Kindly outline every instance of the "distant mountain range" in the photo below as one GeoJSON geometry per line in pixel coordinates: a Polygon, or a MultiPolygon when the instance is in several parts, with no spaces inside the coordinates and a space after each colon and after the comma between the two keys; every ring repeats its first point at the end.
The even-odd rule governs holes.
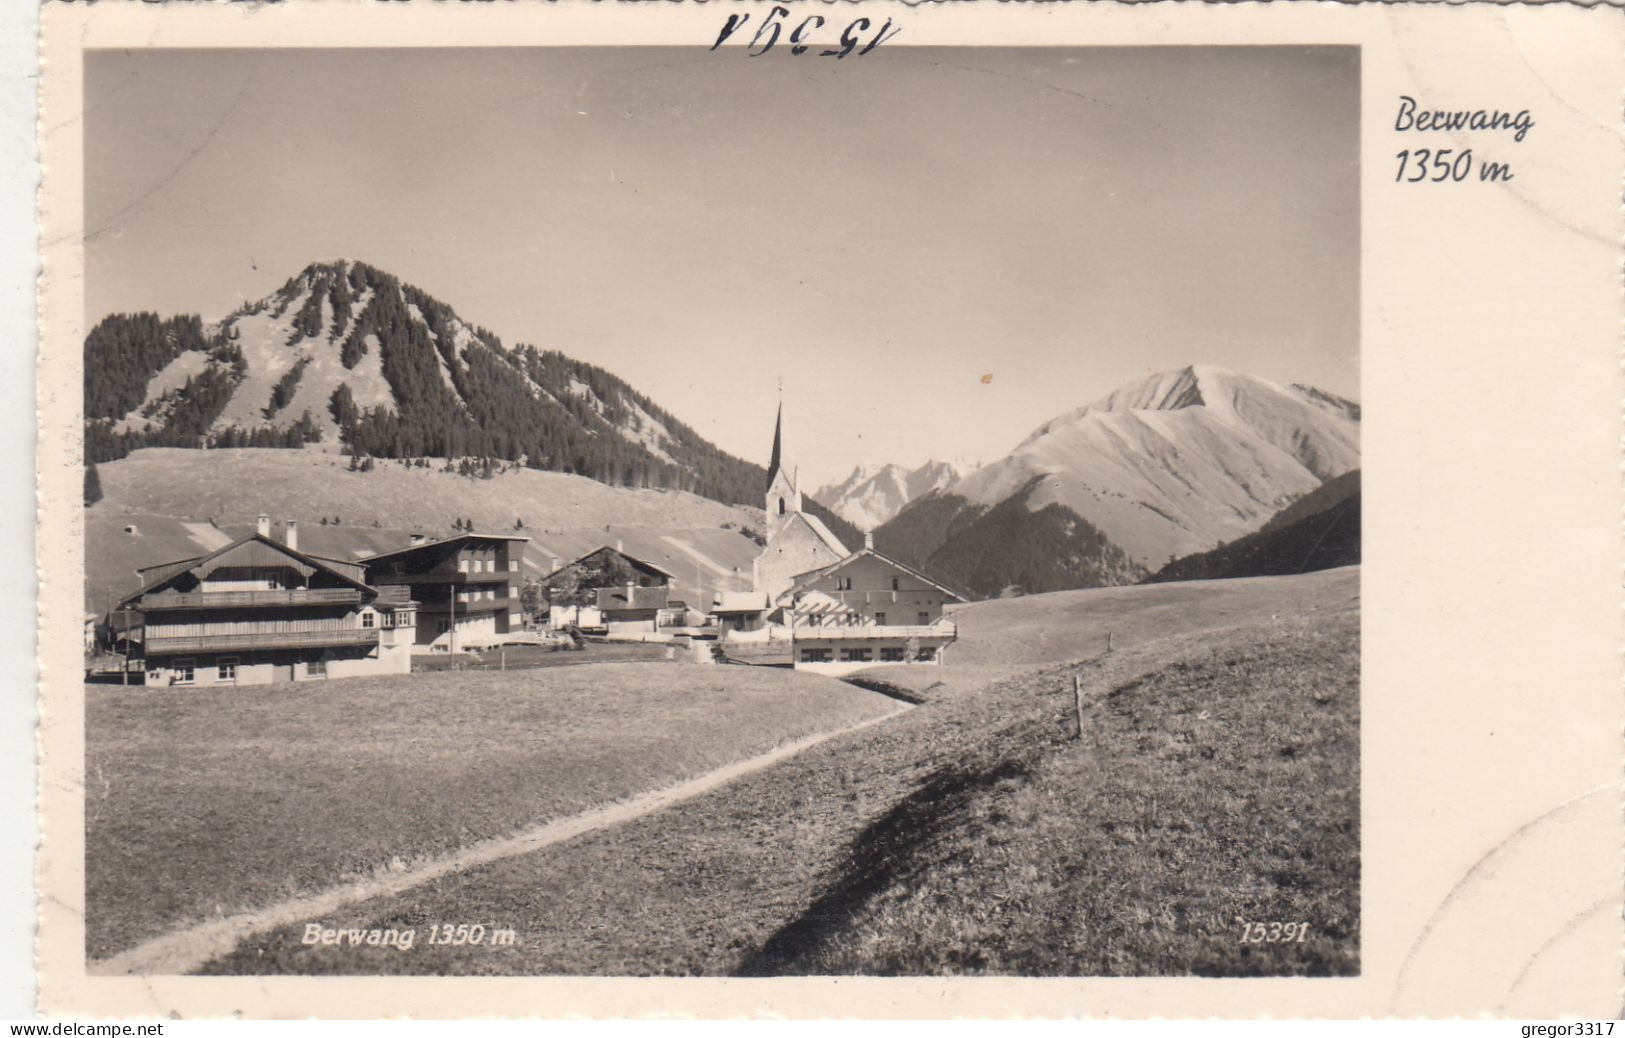
{"type": "Polygon", "coordinates": [[[1039,427],[1009,455],[940,490],[921,495],[875,532],[877,545],[981,596],[1136,582],[1183,556],[1204,552],[1258,530],[1276,514],[1331,479],[1358,468],[1359,405],[1313,387],[1286,386],[1212,366],[1194,366],[1146,377],[1039,427]]]}
{"type": "Polygon", "coordinates": [[[957,460],[945,461],[931,460],[911,470],[896,464],[859,464],[845,480],[820,488],[815,493],[816,498],[861,530],[873,530],[900,512],[907,504],[928,493],[946,488],[975,470],[975,464],[957,460]]]}
{"type": "MultiPolygon", "coordinates": [[[[338,445],[356,458],[449,459],[478,476],[504,464],[579,475],[610,486],[685,491],[726,504],[760,507],[767,474],[761,467],[725,453],[617,376],[554,350],[508,345],[419,289],[365,263],[342,261],[310,265],[275,292],[208,325],[198,315],[117,314],[102,320],[85,339],[85,458],[92,466],[146,447],[297,447],[316,442],[338,445]]],[[[1310,386],[1286,386],[1216,367],[1193,366],[1140,379],[1096,401],[1044,423],[1006,457],[981,468],[934,460],[918,468],[858,466],[848,478],[812,494],[804,505],[851,547],[863,543],[859,528],[873,529],[878,547],[978,596],[1133,583],[1157,573],[1216,572],[1226,565],[1213,559],[1170,570],[1170,563],[1239,543],[1324,484],[1359,468],[1359,405],[1310,386]]],[[[86,500],[101,492],[93,470],[87,470],[86,500]]]]}
{"type": "MultiPolygon", "coordinates": [[[[384,458],[486,458],[583,476],[611,485],[688,491],[720,502],[760,507],[767,473],[761,467],[725,453],[615,375],[556,351],[522,344],[511,347],[416,287],[365,263],[342,260],[310,265],[268,297],[242,306],[212,325],[195,315],[118,314],[103,319],[88,335],[84,347],[87,463],[111,460],[143,447],[295,447],[314,442],[341,443],[353,454],[384,458]]],[[[807,504],[845,540],[861,544],[861,533],[816,502],[807,504]]]]}

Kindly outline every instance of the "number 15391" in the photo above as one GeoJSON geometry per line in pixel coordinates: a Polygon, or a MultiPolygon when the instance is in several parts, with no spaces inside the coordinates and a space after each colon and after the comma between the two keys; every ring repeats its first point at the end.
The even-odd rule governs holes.
{"type": "Polygon", "coordinates": [[[1304,941],[1309,931],[1309,922],[1249,921],[1237,918],[1237,922],[1241,927],[1239,943],[1249,944],[1298,943],[1304,941]]]}

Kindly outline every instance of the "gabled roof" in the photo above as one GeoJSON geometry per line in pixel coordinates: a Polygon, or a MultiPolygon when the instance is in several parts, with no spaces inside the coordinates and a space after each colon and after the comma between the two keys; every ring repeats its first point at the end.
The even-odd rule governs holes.
{"type": "MultiPolygon", "coordinates": [[[[850,552],[839,539],[817,516],[804,512],[794,512],[786,515],[785,519],[789,521],[799,519],[805,523],[818,539],[839,556],[845,556],[850,552]]],[[[788,522],[778,528],[783,529],[788,522]]]]}
{"type": "Polygon", "coordinates": [[[866,556],[874,558],[937,589],[954,601],[966,601],[965,597],[957,592],[928,577],[914,568],[880,552],[872,547],[865,547],[859,551],[849,555],[836,562],[821,568],[796,575],[792,579],[790,593],[801,589],[803,585],[816,579],[836,572],[859,559],[866,556]]]}
{"type": "Polygon", "coordinates": [[[363,591],[377,593],[369,584],[345,571],[353,567],[345,564],[336,564],[320,557],[306,554],[265,536],[255,533],[232,542],[210,553],[196,557],[139,569],[144,584],[140,589],[121,600],[120,607],[125,606],[181,574],[201,567],[223,556],[248,548],[261,557],[268,550],[314,572],[324,572],[363,591]]]}
{"type": "Polygon", "coordinates": [[[370,565],[375,562],[414,551],[451,545],[463,541],[516,541],[527,542],[531,539],[525,535],[493,534],[472,532],[432,541],[425,541],[369,556],[361,560],[364,565],[370,565]]]}
{"type": "Polygon", "coordinates": [[[711,611],[715,614],[728,613],[748,613],[765,611],[769,606],[766,591],[726,591],[721,593],[711,611]]]}
{"type": "Polygon", "coordinates": [[[544,582],[549,578],[584,561],[592,556],[604,551],[612,551],[626,559],[636,566],[649,570],[674,582],[678,579],[670,572],[655,564],[609,545],[600,545],[542,577],[544,582]]]}
{"type": "Polygon", "coordinates": [[[619,587],[596,589],[596,604],[601,611],[662,609],[666,606],[671,589],[664,587],[619,587]]]}

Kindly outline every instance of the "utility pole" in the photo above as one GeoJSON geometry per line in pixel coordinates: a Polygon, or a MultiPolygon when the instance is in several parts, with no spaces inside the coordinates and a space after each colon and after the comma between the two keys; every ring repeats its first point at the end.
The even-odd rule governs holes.
{"type": "Polygon", "coordinates": [[[460,571],[454,571],[448,595],[449,618],[448,625],[448,655],[454,655],[456,650],[455,631],[455,610],[458,582],[460,571]]]}
{"type": "MultiPolygon", "coordinates": [[[[127,686],[128,682],[129,641],[127,611],[121,607],[119,614],[125,628],[125,637],[121,654],[121,684],[127,686]]],[[[115,631],[115,639],[117,634],[115,631]]]]}

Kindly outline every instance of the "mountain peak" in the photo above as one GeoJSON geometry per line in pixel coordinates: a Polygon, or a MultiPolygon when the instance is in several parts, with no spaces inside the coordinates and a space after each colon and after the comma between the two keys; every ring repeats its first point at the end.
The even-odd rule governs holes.
{"type": "Polygon", "coordinates": [[[816,490],[814,497],[843,518],[863,529],[873,529],[888,520],[908,504],[925,494],[952,485],[974,468],[960,461],[931,459],[912,470],[895,462],[881,463],[865,461],[856,465],[847,478],[816,490]]]}

